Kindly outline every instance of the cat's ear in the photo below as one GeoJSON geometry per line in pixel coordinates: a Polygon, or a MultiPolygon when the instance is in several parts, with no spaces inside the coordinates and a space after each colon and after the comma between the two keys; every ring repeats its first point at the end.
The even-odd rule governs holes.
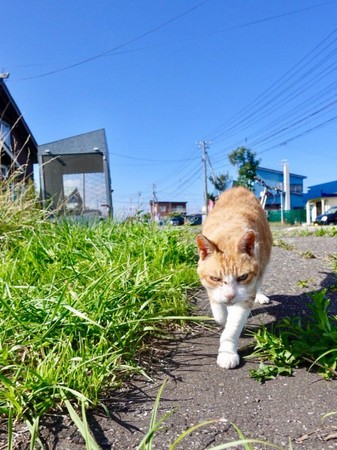
{"type": "Polygon", "coordinates": [[[196,239],[198,248],[199,250],[200,258],[203,260],[208,256],[215,252],[218,248],[214,244],[203,235],[199,234],[196,239]]]}
{"type": "Polygon", "coordinates": [[[254,256],[254,252],[256,236],[254,231],[250,230],[251,231],[247,231],[241,240],[239,245],[239,249],[242,253],[246,253],[250,256],[254,256]]]}

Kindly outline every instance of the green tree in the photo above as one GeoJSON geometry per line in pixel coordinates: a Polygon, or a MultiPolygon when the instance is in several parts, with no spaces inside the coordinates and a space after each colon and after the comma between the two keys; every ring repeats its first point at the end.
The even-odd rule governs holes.
{"type": "Polygon", "coordinates": [[[212,184],[217,192],[220,193],[226,190],[229,186],[232,180],[228,172],[223,174],[217,175],[213,175],[209,176],[209,179],[212,184]]]}
{"type": "Polygon", "coordinates": [[[251,190],[253,190],[257,169],[260,163],[260,160],[256,159],[256,153],[248,148],[244,147],[239,147],[228,155],[229,160],[232,165],[238,169],[238,175],[237,184],[244,186],[251,190]]]}

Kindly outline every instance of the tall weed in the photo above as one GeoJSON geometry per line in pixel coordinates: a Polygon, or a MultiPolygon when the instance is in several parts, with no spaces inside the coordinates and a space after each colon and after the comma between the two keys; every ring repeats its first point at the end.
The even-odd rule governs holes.
{"type": "Polygon", "coordinates": [[[12,197],[0,198],[0,379],[2,386],[0,393],[0,412],[7,415],[11,424],[13,418],[23,418],[33,425],[37,418],[50,409],[70,399],[86,398],[92,404],[97,404],[103,391],[112,386],[116,388],[127,373],[143,370],[136,362],[136,356],[153,335],[163,332],[172,317],[185,317],[189,314],[188,291],[198,284],[195,268],[196,256],[191,234],[185,229],[160,229],[150,224],[132,223],[120,224],[110,221],[86,223],[47,220],[34,198],[16,200],[12,197]]]}

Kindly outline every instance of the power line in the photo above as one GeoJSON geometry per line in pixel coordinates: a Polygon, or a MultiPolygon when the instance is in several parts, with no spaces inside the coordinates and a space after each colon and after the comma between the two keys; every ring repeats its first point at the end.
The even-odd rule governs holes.
{"type": "Polygon", "coordinates": [[[149,35],[154,33],[176,21],[187,15],[193,11],[209,1],[210,0],[203,0],[192,7],[188,9],[166,21],[155,27],[140,34],[135,37],[128,40],[103,52],[97,54],[79,61],[54,70],[42,73],[34,76],[22,78],[19,80],[28,80],[35,79],[48,76],[68,70],[88,63],[95,60],[109,55],[149,35]]]}
{"type": "Polygon", "coordinates": [[[192,180],[196,181],[195,180],[200,177],[200,165],[198,165],[194,172],[191,173],[189,177],[184,180],[176,187],[172,193],[172,195],[176,195],[178,192],[179,194],[183,192],[185,187],[190,187],[192,180]]]}
{"type": "Polygon", "coordinates": [[[303,136],[308,134],[314,131],[332,123],[336,121],[337,119],[337,115],[335,115],[327,120],[320,123],[308,129],[277,144],[264,150],[257,152],[260,154],[264,153],[271,150],[281,146],[286,145],[291,142],[298,139],[303,136]]]}
{"type": "Polygon", "coordinates": [[[214,183],[215,190],[216,190],[218,195],[220,195],[220,191],[217,188],[215,184],[216,178],[216,174],[212,164],[208,153],[206,155],[209,166],[211,170],[214,183]]]}
{"type": "Polygon", "coordinates": [[[202,149],[202,153],[203,171],[203,191],[205,214],[206,216],[208,213],[208,199],[207,178],[207,163],[208,157],[207,150],[209,147],[209,143],[205,141],[200,141],[196,144],[199,146],[197,147],[202,149]]]}
{"type": "Polygon", "coordinates": [[[114,152],[109,153],[112,155],[115,155],[123,158],[136,160],[141,161],[153,162],[158,163],[169,163],[184,162],[194,160],[198,159],[196,158],[198,157],[193,158],[177,159],[172,160],[158,159],[154,159],[140,158],[128,155],[118,153],[114,152]]]}
{"type": "MultiPolygon", "coordinates": [[[[127,50],[117,51],[119,50],[165,27],[178,20],[209,1],[210,0],[204,0],[193,7],[189,9],[161,24],[141,34],[107,50],[73,63],[54,70],[41,73],[33,76],[20,78],[17,80],[24,81],[49,76],[61,72],[86,64],[100,58],[145,50],[155,47],[159,47],[165,45],[170,45],[190,40],[200,39],[200,38],[235,30],[257,25],[267,22],[276,20],[285,17],[293,15],[334,3],[336,2],[336,0],[332,0],[322,3],[290,11],[284,13],[255,20],[206,33],[200,33],[184,39],[179,39],[164,43],[155,44],[150,46],[146,46],[127,50]]],[[[13,67],[30,67],[43,66],[43,63],[19,65],[13,67]]]]}
{"type": "MultiPolygon", "coordinates": [[[[230,131],[232,134],[244,125],[251,125],[272,112],[281,106],[275,102],[284,94],[287,95],[289,101],[293,101],[293,94],[287,85],[299,72],[308,66],[313,61],[318,58],[316,52],[319,50],[318,57],[332,45],[337,41],[337,37],[331,42],[325,45],[329,41],[337,31],[337,27],[332,31],[303,58],[268,88],[228,121],[219,126],[217,129],[207,135],[214,143],[227,138],[230,131]],[[272,108],[266,111],[267,105],[272,105],[272,108]],[[262,115],[258,115],[262,110],[262,115]],[[319,49],[324,46],[323,50],[319,49]],[[283,90],[280,89],[284,86],[283,90]]],[[[292,83],[292,87],[297,84],[303,85],[303,78],[312,72],[313,68],[309,68],[306,73],[292,83]]],[[[321,66],[324,61],[320,60],[313,69],[321,66]]],[[[286,103],[283,101],[282,107],[286,103]]]]}
{"type": "MultiPolygon", "coordinates": [[[[242,118],[239,112],[227,123],[226,127],[218,128],[212,138],[219,141],[230,137],[240,133],[247,137],[247,127],[260,122],[267,117],[271,117],[274,112],[278,112],[280,108],[302,96],[334,73],[337,68],[336,61],[330,62],[337,54],[336,44],[337,40],[335,36],[337,29],[334,29],[302,59],[288,71],[275,83],[257,98],[257,103],[251,102],[245,110],[242,118]]],[[[336,108],[336,94],[337,82],[333,81],[304,99],[289,110],[280,115],[276,115],[274,119],[266,123],[249,137],[255,136],[255,140],[248,145],[252,148],[259,147],[270,141],[274,141],[284,135],[289,137],[270,146],[266,150],[261,149],[259,153],[273,149],[299,138],[335,121],[335,115],[308,128],[309,123],[316,122],[324,115],[336,108]],[[303,130],[295,134],[295,130],[303,130]]],[[[213,160],[217,163],[227,158],[226,149],[213,153],[213,160]],[[214,159],[216,155],[220,156],[214,159]]],[[[238,143],[234,148],[242,144],[238,143]]]]}
{"type": "Polygon", "coordinates": [[[191,155],[195,155],[195,147],[193,146],[187,154],[186,152],[186,156],[190,156],[189,158],[186,158],[186,162],[183,164],[179,164],[175,167],[161,179],[156,181],[159,184],[163,184],[165,185],[173,183],[175,179],[179,178],[180,179],[185,177],[185,172],[187,172],[186,176],[190,176],[189,175],[196,165],[194,164],[197,159],[198,161],[197,165],[199,168],[199,163],[200,159],[191,155]]]}

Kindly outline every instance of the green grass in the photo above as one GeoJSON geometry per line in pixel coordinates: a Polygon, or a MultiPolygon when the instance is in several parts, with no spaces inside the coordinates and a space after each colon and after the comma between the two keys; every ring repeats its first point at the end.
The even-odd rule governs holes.
{"type": "Polygon", "coordinates": [[[261,382],[274,378],[278,375],[291,375],[294,367],[305,366],[320,372],[323,377],[328,379],[337,377],[337,316],[328,314],[329,301],[326,295],[326,290],[314,292],[310,305],[310,312],[306,318],[305,322],[299,317],[282,319],[270,329],[263,325],[256,331],[252,332],[255,342],[254,353],[247,358],[259,358],[261,362],[258,368],[251,371],[251,376],[261,382]]]}
{"type": "MultiPolygon", "coordinates": [[[[258,368],[251,371],[251,376],[261,382],[274,378],[278,375],[290,375],[295,367],[303,366],[321,373],[324,378],[337,378],[337,316],[329,314],[329,300],[327,296],[327,290],[322,290],[314,293],[309,304],[310,311],[304,320],[300,317],[289,318],[285,317],[270,328],[263,325],[258,329],[250,333],[254,339],[255,345],[253,354],[246,358],[257,358],[260,362],[258,368]]],[[[326,237],[337,237],[337,227],[326,226],[318,227],[311,231],[295,229],[293,235],[311,237],[309,236],[326,237]]],[[[290,251],[296,251],[296,247],[287,243],[282,239],[283,234],[274,232],[274,245],[290,251]]],[[[308,288],[315,278],[310,276],[307,280],[299,280],[298,285],[303,289],[308,288]]],[[[332,269],[337,273],[337,255],[335,254],[330,257],[332,269]]],[[[311,258],[316,257],[310,252],[300,254],[304,258],[311,258]]],[[[336,286],[330,286],[328,291],[332,292],[336,290],[336,286]]]]}
{"type": "Polygon", "coordinates": [[[337,237],[337,226],[327,225],[329,226],[315,226],[311,225],[307,226],[294,226],[290,228],[289,226],[278,223],[270,223],[271,229],[275,240],[277,241],[278,239],[282,240],[282,237],[308,237],[312,236],[323,237],[337,237]]]}
{"type": "Polygon", "coordinates": [[[315,229],[315,236],[321,236],[336,237],[337,235],[337,227],[335,226],[321,226],[323,227],[319,227],[316,231],[315,229]]]}
{"type": "MultiPolygon", "coordinates": [[[[49,410],[59,405],[65,405],[71,413],[69,400],[74,399],[81,405],[97,405],[104,390],[118,386],[129,373],[143,370],[136,361],[145,344],[151,345],[151,337],[163,334],[169,322],[182,323],[181,317],[189,316],[188,291],[198,285],[195,267],[197,258],[192,236],[185,228],[163,230],[147,224],[135,223],[118,224],[111,221],[100,221],[90,224],[47,220],[35,201],[27,197],[25,202],[4,202],[0,218],[0,383],[0,412],[9,418],[9,431],[13,419],[23,419],[30,424],[32,435],[36,435],[37,419],[49,410]]],[[[85,418],[78,415],[78,423],[85,423],[85,418]]]]}

